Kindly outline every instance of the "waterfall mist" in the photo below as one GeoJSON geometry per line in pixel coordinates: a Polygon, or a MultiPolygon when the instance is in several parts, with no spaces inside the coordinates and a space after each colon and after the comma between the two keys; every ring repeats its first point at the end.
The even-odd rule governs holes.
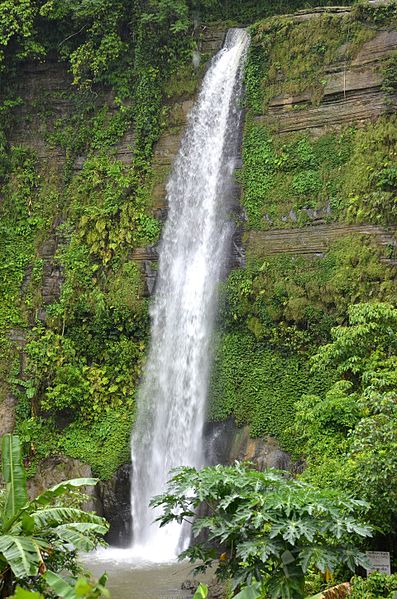
{"type": "Polygon", "coordinates": [[[182,465],[200,467],[204,464],[202,436],[211,359],[211,336],[215,315],[218,284],[230,252],[232,225],[228,219],[230,192],[233,186],[233,176],[238,151],[242,71],[249,38],[245,30],[233,29],[228,32],[224,47],[213,60],[205,76],[197,102],[190,115],[187,130],[167,186],[167,202],[169,210],[160,246],[159,268],[154,299],[151,308],[151,341],[145,375],[137,398],[137,418],[132,437],[133,478],[132,482],[133,556],[154,561],[167,561],[176,557],[189,541],[189,530],[183,526],[171,524],[161,529],[153,521],[157,515],[148,505],[151,497],[164,491],[170,469],[182,465]]]}

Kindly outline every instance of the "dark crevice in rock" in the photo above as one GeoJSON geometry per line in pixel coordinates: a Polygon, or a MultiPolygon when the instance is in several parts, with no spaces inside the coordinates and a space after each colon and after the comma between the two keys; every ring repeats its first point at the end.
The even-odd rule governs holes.
{"type": "Polygon", "coordinates": [[[120,547],[128,547],[132,541],[131,489],[131,480],[132,468],[130,464],[126,464],[119,467],[115,474],[110,480],[99,482],[97,486],[97,495],[100,505],[100,515],[104,516],[108,521],[110,525],[110,530],[106,536],[106,540],[110,545],[120,547]]]}

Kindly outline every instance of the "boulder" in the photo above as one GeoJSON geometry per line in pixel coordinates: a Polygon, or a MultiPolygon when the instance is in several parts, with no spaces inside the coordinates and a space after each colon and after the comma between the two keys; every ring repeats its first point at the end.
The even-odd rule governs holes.
{"type": "MultiPolygon", "coordinates": [[[[27,481],[28,491],[29,497],[32,499],[41,494],[44,490],[69,479],[92,477],[92,471],[90,466],[76,459],[61,455],[57,455],[48,457],[41,461],[37,467],[34,477],[27,481]]],[[[82,491],[90,498],[82,507],[87,511],[98,511],[99,507],[97,501],[94,487],[85,487],[82,491]]]]}
{"type": "Polygon", "coordinates": [[[111,479],[107,481],[100,481],[96,490],[100,506],[100,514],[106,518],[110,525],[110,529],[106,537],[106,541],[113,546],[126,547],[131,544],[132,536],[131,494],[131,477],[132,469],[130,464],[126,464],[119,467],[111,479]]]}
{"type": "Polygon", "coordinates": [[[206,454],[207,463],[212,464],[233,464],[236,460],[253,462],[259,470],[264,470],[267,468],[275,468],[285,470],[292,469],[294,466],[288,453],[282,450],[276,440],[270,436],[265,438],[250,438],[250,430],[248,426],[241,428],[237,427],[231,418],[225,422],[215,423],[207,423],[204,435],[205,437],[204,445],[206,449],[206,454]]]}
{"type": "Polygon", "coordinates": [[[15,425],[15,412],[16,400],[11,394],[7,394],[4,400],[0,404],[0,437],[5,434],[13,432],[15,425]]]}

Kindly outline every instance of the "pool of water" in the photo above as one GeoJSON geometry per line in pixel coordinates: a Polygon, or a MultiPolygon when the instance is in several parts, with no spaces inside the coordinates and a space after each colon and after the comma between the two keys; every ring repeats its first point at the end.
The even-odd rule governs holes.
{"type": "MultiPolygon", "coordinates": [[[[136,560],[131,560],[130,555],[126,550],[107,549],[83,557],[82,564],[98,578],[105,570],[109,577],[107,587],[111,594],[111,599],[191,599],[192,591],[180,588],[185,580],[193,580],[191,564],[184,562],[178,562],[158,564],[136,560]]],[[[205,575],[200,575],[197,580],[208,583],[212,576],[209,572],[205,575]]]]}

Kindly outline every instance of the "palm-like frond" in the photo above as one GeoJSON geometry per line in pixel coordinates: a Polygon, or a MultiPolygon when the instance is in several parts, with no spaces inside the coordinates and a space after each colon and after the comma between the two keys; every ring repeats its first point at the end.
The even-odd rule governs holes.
{"type": "Polygon", "coordinates": [[[44,529],[55,527],[59,525],[71,523],[92,523],[97,526],[105,528],[105,533],[107,529],[106,521],[95,514],[75,508],[58,506],[38,510],[30,513],[30,517],[34,519],[34,530],[37,532],[44,529]]]}
{"type": "Polygon", "coordinates": [[[0,552],[8,563],[16,577],[19,578],[34,576],[38,574],[40,564],[43,562],[41,550],[44,546],[32,537],[25,536],[0,535],[0,552]]]}
{"type": "Polygon", "coordinates": [[[108,527],[103,525],[99,525],[92,522],[77,522],[73,523],[61,525],[54,529],[54,533],[63,541],[70,544],[79,551],[87,552],[92,550],[97,546],[97,541],[94,535],[104,535],[107,531],[108,527]]]}
{"type": "Polygon", "coordinates": [[[22,462],[19,438],[11,434],[7,434],[2,436],[2,473],[6,486],[6,495],[2,515],[3,529],[7,529],[7,524],[13,519],[18,511],[26,504],[28,500],[25,471],[22,462]]]}
{"type": "Polygon", "coordinates": [[[40,506],[45,506],[51,503],[56,499],[78,488],[86,486],[95,486],[99,480],[95,478],[78,478],[62,482],[46,490],[32,501],[32,505],[38,508],[40,506]]]}
{"type": "MultiPolygon", "coordinates": [[[[3,506],[0,510],[0,572],[10,568],[15,578],[28,578],[39,574],[45,558],[54,550],[61,550],[71,546],[80,551],[90,551],[98,544],[98,536],[106,534],[108,528],[107,521],[93,513],[88,513],[80,509],[59,504],[59,499],[76,489],[97,484],[97,478],[79,478],[60,483],[45,491],[33,501],[28,500],[24,467],[22,463],[20,443],[18,437],[11,435],[4,435],[2,442],[2,462],[3,476],[6,483],[3,506]]],[[[58,596],[68,599],[76,599],[81,595],[58,575],[50,572],[46,577],[46,581],[58,596]]]]}
{"type": "Polygon", "coordinates": [[[79,599],[74,588],[60,576],[49,570],[43,575],[48,585],[55,593],[57,597],[65,599],[79,599]]]}

